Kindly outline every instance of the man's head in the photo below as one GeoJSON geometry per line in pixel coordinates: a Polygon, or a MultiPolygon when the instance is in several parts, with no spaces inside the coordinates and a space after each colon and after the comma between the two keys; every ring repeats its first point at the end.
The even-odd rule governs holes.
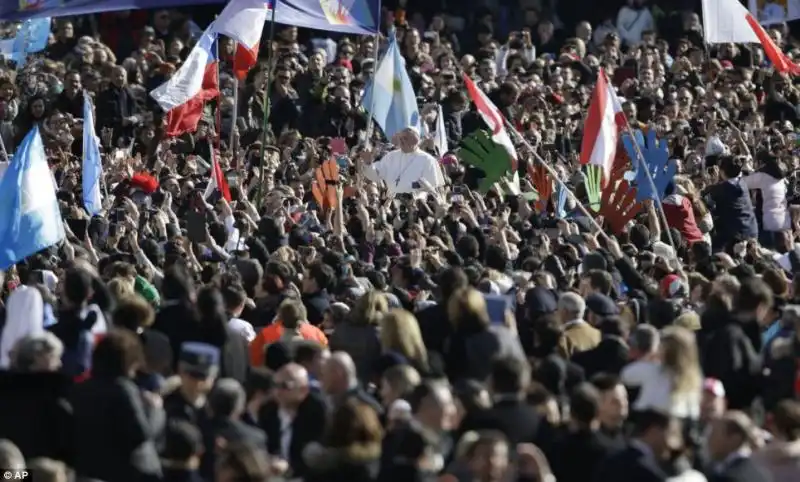
{"type": "Polygon", "coordinates": [[[310,266],[306,271],[303,281],[303,292],[309,294],[318,292],[329,289],[332,285],[335,279],[335,274],[332,268],[326,264],[319,262],[310,266]]]}
{"type": "Polygon", "coordinates": [[[181,388],[185,394],[194,397],[206,394],[211,390],[219,368],[220,353],[217,347],[205,343],[193,342],[182,343],[178,367],[178,372],[181,378],[181,388]]]}
{"type": "Polygon", "coordinates": [[[592,269],[582,275],[580,281],[579,290],[581,296],[586,297],[593,293],[599,293],[609,296],[611,292],[613,284],[613,280],[609,272],[596,269],[592,269]]]}
{"type": "Polygon", "coordinates": [[[281,408],[288,409],[294,409],[305,400],[309,392],[309,378],[307,370],[300,365],[293,363],[288,363],[281,368],[274,376],[274,392],[276,401],[281,408]]]}
{"type": "Polygon", "coordinates": [[[71,95],[80,92],[81,88],[82,88],[80,72],[76,71],[72,71],[67,73],[64,79],[64,86],[67,93],[71,95]]]}
{"type": "Polygon", "coordinates": [[[181,420],[170,420],[165,429],[163,452],[161,454],[162,458],[175,468],[196,469],[199,465],[201,456],[204,450],[202,434],[199,429],[189,422],[181,420]]]}
{"type": "Polygon", "coordinates": [[[582,383],[575,388],[570,397],[570,418],[576,427],[585,428],[595,428],[599,423],[598,419],[601,395],[599,390],[590,383],[582,383]]]}
{"type": "Polygon", "coordinates": [[[510,452],[508,440],[503,433],[495,430],[486,430],[477,432],[477,438],[467,451],[465,455],[470,471],[477,481],[497,482],[505,479],[508,475],[510,462],[510,452]]]}
{"type": "Polygon", "coordinates": [[[324,365],[330,357],[330,351],[325,347],[314,341],[309,340],[297,341],[294,347],[294,361],[306,368],[311,376],[317,378],[321,377],[324,365]]]}
{"type": "Polygon", "coordinates": [[[626,388],[615,375],[605,373],[601,373],[594,376],[590,381],[600,393],[600,402],[598,416],[602,426],[607,429],[616,430],[620,428],[628,417],[629,409],[629,402],[626,388]]]}
{"type": "Polygon", "coordinates": [[[58,337],[49,332],[45,332],[37,335],[31,335],[21,339],[16,343],[11,352],[11,368],[16,371],[27,372],[55,372],[59,370],[62,364],[61,360],[64,349],[63,344],[58,337]]]}
{"type": "Polygon", "coordinates": [[[326,394],[336,396],[341,395],[357,387],[358,382],[355,364],[349,354],[340,351],[332,353],[330,358],[325,364],[322,371],[322,387],[326,394]]]}
{"type": "Polygon", "coordinates": [[[504,357],[492,361],[489,383],[491,391],[495,396],[504,395],[522,396],[525,392],[530,382],[531,371],[527,361],[511,357],[504,357]]]}
{"type": "Polygon", "coordinates": [[[456,414],[456,408],[453,396],[447,385],[433,381],[424,381],[413,390],[408,399],[415,417],[423,426],[437,433],[443,431],[451,430],[456,414]]]}
{"type": "Polygon", "coordinates": [[[111,75],[111,83],[116,87],[121,88],[126,86],[127,82],[127,72],[123,66],[117,66],[112,69],[111,75]]]}
{"type": "Polygon", "coordinates": [[[288,298],[278,306],[277,316],[286,330],[294,330],[298,328],[300,324],[307,320],[307,312],[304,305],[299,300],[288,298]]]}
{"type": "Polygon", "coordinates": [[[780,440],[788,442],[797,442],[800,438],[800,402],[786,399],[779,402],[772,411],[772,433],[780,440]]]}
{"type": "Polygon", "coordinates": [[[638,325],[630,334],[628,339],[629,349],[629,355],[632,360],[649,359],[657,355],[658,353],[660,341],[660,335],[657,329],[651,325],[638,325]]]}
{"type": "Polygon", "coordinates": [[[727,407],[726,393],[722,381],[711,378],[707,378],[704,382],[700,409],[701,411],[700,415],[702,420],[706,422],[717,419],[724,414],[727,407]]]}
{"type": "Polygon", "coordinates": [[[763,280],[752,277],[743,281],[739,291],[739,295],[736,299],[736,308],[739,313],[753,316],[760,325],[773,321],[767,318],[772,307],[773,301],[773,292],[763,280]]]}
{"type": "Polygon", "coordinates": [[[680,422],[676,419],[671,417],[667,414],[653,410],[644,410],[636,413],[632,436],[650,447],[657,460],[662,460],[669,455],[671,449],[679,447],[683,445],[681,428],[680,422]]]}
{"type": "Polygon", "coordinates": [[[395,135],[392,141],[402,152],[407,153],[414,152],[418,147],[420,140],[420,132],[415,128],[407,127],[395,135]]]}
{"type": "Polygon", "coordinates": [[[561,295],[558,301],[558,312],[562,323],[566,323],[570,321],[583,319],[586,308],[586,303],[580,295],[572,292],[566,292],[561,295]]]}
{"type": "Polygon", "coordinates": [[[212,417],[226,419],[237,419],[244,412],[246,401],[246,395],[244,389],[237,380],[229,378],[223,378],[218,380],[208,397],[208,403],[207,407],[212,417]]]}
{"type": "Polygon", "coordinates": [[[382,403],[387,409],[393,404],[395,400],[404,399],[421,383],[421,378],[419,374],[413,367],[403,364],[399,364],[387,369],[382,375],[380,387],[380,395],[382,403]]]}
{"type": "Polygon", "coordinates": [[[746,448],[754,449],[755,443],[755,428],[751,420],[745,413],[738,411],[729,411],[721,417],[713,422],[708,438],[708,450],[710,458],[714,461],[719,462],[724,460],[733,453],[746,448]]]}

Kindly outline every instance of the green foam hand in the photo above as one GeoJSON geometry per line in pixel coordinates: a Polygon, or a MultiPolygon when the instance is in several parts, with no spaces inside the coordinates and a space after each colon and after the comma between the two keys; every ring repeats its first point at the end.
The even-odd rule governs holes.
{"type": "Polygon", "coordinates": [[[512,161],[508,152],[503,146],[493,142],[487,131],[479,130],[462,140],[458,154],[463,161],[472,166],[483,171],[484,176],[479,183],[478,190],[484,194],[511,169],[512,161]]]}
{"type": "Polygon", "coordinates": [[[601,185],[602,171],[599,166],[591,165],[587,165],[586,169],[585,186],[590,207],[594,212],[598,212],[601,204],[601,185]]]}

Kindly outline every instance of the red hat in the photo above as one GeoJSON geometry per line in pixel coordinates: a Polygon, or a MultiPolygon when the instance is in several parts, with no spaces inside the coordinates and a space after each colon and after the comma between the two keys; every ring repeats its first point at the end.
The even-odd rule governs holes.
{"type": "Polygon", "coordinates": [[[133,175],[131,179],[131,184],[133,188],[139,189],[147,194],[151,194],[155,192],[158,188],[159,184],[155,177],[145,172],[140,172],[133,175]]]}
{"type": "Polygon", "coordinates": [[[723,384],[720,380],[712,378],[705,378],[703,385],[703,390],[712,394],[718,398],[724,398],[726,395],[725,389],[723,384]]]}
{"type": "Polygon", "coordinates": [[[338,65],[347,68],[348,70],[352,72],[353,68],[351,60],[342,58],[338,61],[338,65]]]}

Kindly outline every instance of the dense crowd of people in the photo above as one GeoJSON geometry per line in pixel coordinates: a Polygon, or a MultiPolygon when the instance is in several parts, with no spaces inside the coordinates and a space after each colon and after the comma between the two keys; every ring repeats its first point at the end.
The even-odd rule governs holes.
{"type": "MultiPolygon", "coordinates": [[[[800,480],[800,280],[800,150],[800,92],[793,77],[774,71],[759,45],[706,45],[696,2],[609,2],[601,6],[569,0],[467,3],[407,1],[383,6],[380,35],[359,37],[278,26],[275,38],[261,41],[261,62],[239,83],[231,73],[235,44],[223,38],[218,47],[220,96],[208,102],[196,131],[171,138],[165,131],[165,114],[148,94],[177,70],[213,13],[212,8],[115,12],[53,20],[50,45],[24,62],[0,64],[0,137],[9,158],[34,126],[42,134],[67,235],[66,241],[29,257],[3,273],[0,353],[0,469],[25,469],[37,480],[166,481],[447,482],[786,482],[800,480]],[[599,196],[579,158],[588,107],[600,67],[623,101],[622,109],[633,130],[658,136],[676,173],[653,199],[627,195],[637,163],[620,142],[613,177],[599,196]],[[472,78],[515,129],[521,195],[480,182],[488,175],[458,153],[461,142],[486,126],[463,86],[462,73],[472,78]],[[425,123],[388,139],[373,124],[362,96],[393,28],[425,123]],[[85,94],[93,99],[95,128],[103,147],[103,212],[91,218],[84,209],[81,187],[85,94]],[[378,175],[395,156],[434,159],[442,187],[416,182],[402,195],[378,175]],[[208,187],[215,161],[222,167],[231,199],[208,187]],[[335,155],[340,177],[319,182],[323,164],[335,155]],[[314,189],[334,189],[333,202],[321,202],[314,189]],[[447,153],[435,150],[434,136],[446,137],[447,153]],[[557,181],[539,167],[538,158],[554,169],[557,181]]],[[[774,24],[768,34],[791,56],[796,44],[787,24],[774,24]]],[[[18,25],[7,23],[1,31],[11,36],[18,25]]]]}

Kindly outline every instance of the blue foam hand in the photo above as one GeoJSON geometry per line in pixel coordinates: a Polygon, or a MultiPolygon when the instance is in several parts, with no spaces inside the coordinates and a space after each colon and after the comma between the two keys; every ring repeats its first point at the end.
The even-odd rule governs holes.
{"type": "Polygon", "coordinates": [[[640,131],[636,131],[635,140],[643,157],[643,165],[637,161],[638,157],[633,141],[629,135],[623,135],[623,142],[625,149],[635,168],[634,184],[637,189],[636,199],[639,203],[649,199],[659,199],[663,198],[665,191],[677,172],[677,166],[675,162],[670,160],[667,142],[657,140],[655,131],[651,129],[648,133],[646,143],[640,131]],[[655,191],[647,176],[648,170],[652,177],[655,191]]]}
{"type": "Polygon", "coordinates": [[[556,188],[555,211],[555,215],[557,219],[564,219],[567,214],[566,208],[567,196],[567,192],[562,183],[558,183],[556,188]]]}

